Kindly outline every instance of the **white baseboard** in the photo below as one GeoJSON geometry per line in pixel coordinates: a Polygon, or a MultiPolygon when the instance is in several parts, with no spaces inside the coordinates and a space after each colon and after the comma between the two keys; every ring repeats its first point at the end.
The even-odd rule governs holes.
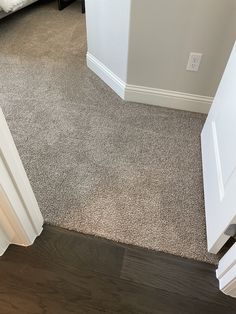
{"type": "Polygon", "coordinates": [[[87,66],[94,72],[110,87],[123,99],[124,99],[125,93],[125,83],[101,62],[96,58],[89,53],[87,53],[87,66]]]}
{"type": "Polygon", "coordinates": [[[211,105],[213,101],[212,97],[203,96],[179,92],[169,90],[165,90],[147,87],[128,84],[124,82],[111,71],[102,63],[97,59],[89,53],[87,53],[87,64],[89,68],[93,71],[109,86],[123,99],[127,101],[140,103],[144,104],[153,105],[175,109],[197,112],[204,113],[208,113],[211,105]]]}
{"type": "Polygon", "coordinates": [[[179,92],[169,90],[165,90],[146,87],[133,85],[126,85],[125,96],[125,100],[135,102],[152,105],[156,105],[169,108],[197,112],[204,113],[208,113],[211,105],[213,101],[213,98],[199,95],[196,95],[179,92]]]}

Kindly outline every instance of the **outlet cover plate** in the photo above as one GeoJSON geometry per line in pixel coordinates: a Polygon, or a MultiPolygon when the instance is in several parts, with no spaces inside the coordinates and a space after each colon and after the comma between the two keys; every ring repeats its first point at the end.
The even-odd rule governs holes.
{"type": "Polygon", "coordinates": [[[188,71],[192,71],[197,72],[199,69],[202,58],[202,53],[197,53],[191,52],[189,58],[187,66],[186,70],[187,69],[188,71]]]}

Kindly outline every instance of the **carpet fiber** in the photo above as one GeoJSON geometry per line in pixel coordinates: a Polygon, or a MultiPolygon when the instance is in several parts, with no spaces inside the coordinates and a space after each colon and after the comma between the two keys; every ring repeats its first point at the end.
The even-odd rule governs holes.
{"type": "Polygon", "coordinates": [[[59,13],[56,2],[45,2],[35,4],[0,21],[0,94],[2,107],[46,222],[58,226],[119,241],[195,259],[215,263],[217,258],[207,253],[206,242],[200,144],[200,133],[205,120],[205,115],[173,110],[152,106],[124,102],[86,67],[85,59],[86,51],[85,21],[78,1],[59,13]]]}

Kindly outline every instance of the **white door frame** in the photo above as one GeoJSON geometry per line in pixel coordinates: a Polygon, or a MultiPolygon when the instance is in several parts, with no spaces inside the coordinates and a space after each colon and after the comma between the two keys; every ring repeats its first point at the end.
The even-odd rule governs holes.
{"type": "Polygon", "coordinates": [[[234,244],[227,252],[222,258],[219,263],[218,268],[216,272],[217,279],[219,280],[219,287],[221,291],[225,294],[230,296],[236,298],[236,244],[234,244]]]}
{"type": "Polygon", "coordinates": [[[25,246],[31,245],[37,236],[42,232],[43,218],[25,171],[17,150],[5,119],[1,107],[0,109],[0,255],[2,255],[10,244],[15,244],[25,246]]]}

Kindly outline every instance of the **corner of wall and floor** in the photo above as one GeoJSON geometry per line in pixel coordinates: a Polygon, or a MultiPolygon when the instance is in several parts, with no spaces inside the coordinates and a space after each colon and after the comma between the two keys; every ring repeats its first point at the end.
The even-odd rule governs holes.
{"type": "Polygon", "coordinates": [[[169,90],[166,90],[144,86],[140,86],[128,84],[122,80],[93,55],[88,52],[87,55],[87,66],[95,73],[112,89],[120,96],[123,100],[133,102],[151,105],[155,105],[175,109],[184,110],[203,113],[207,114],[210,108],[213,101],[213,97],[209,97],[205,96],[186,93],[169,90]]]}
{"type": "Polygon", "coordinates": [[[105,0],[98,4],[91,0],[87,0],[87,10],[86,15],[88,50],[87,57],[87,65],[92,70],[124,100],[129,101],[203,113],[208,113],[235,40],[235,23],[236,5],[232,0],[227,7],[221,1],[209,0],[207,4],[204,0],[200,0],[194,4],[194,13],[192,17],[192,9],[187,0],[180,4],[177,0],[171,2],[172,11],[169,10],[170,2],[166,1],[150,1],[148,5],[143,1],[121,0],[112,2],[105,0]],[[203,54],[199,72],[186,72],[186,66],[191,52],[203,54]]]}

